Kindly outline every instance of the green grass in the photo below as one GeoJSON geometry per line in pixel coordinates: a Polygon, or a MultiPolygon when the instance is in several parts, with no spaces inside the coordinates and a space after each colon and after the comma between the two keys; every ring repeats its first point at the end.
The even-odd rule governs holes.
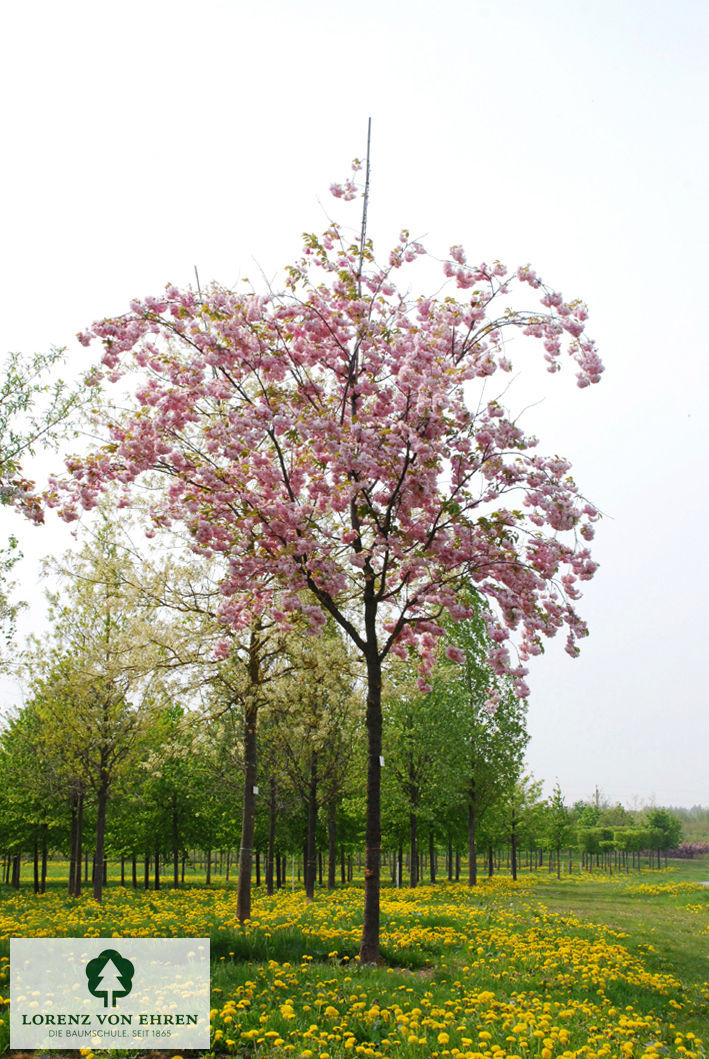
{"type": "MultiPolygon", "coordinates": [[[[87,892],[78,903],[67,896],[59,871],[44,897],[35,897],[26,883],[21,891],[0,889],[0,914],[6,935],[81,933],[126,936],[147,929],[155,934],[207,934],[211,936],[214,1052],[251,1059],[284,1054],[342,1057],[355,1054],[421,1059],[437,1056],[491,1055],[492,1043],[503,1049],[496,1055],[540,1059],[543,1037],[531,1034],[548,1017],[556,1035],[552,1055],[641,1059],[706,1055],[690,1035],[709,1039],[709,889],[695,884],[709,879],[709,858],[673,863],[670,870],[614,875],[554,876],[545,870],[521,875],[518,885],[483,878],[477,888],[444,882],[412,891],[384,886],[382,898],[382,965],[361,968],[355,959],[362,916],[362,884],[320,892],[309,906],[298,888],[268,898],[262,888],[255,892],[253,920],[244,928],[235,921],[235,891],[218,880],[210,890],[196,884],[184,891],[131,891],[109,883],[104,904],[98,907],[87,892]],[[478,1036],[489,1029],[491,1042],[478,1036]]],[[[0,1027],[0,1050],[8,1044],[6,1027],[0,1027]]],[[[9,942],[3,940],[0,949],[7,956],[9,942]]]]}

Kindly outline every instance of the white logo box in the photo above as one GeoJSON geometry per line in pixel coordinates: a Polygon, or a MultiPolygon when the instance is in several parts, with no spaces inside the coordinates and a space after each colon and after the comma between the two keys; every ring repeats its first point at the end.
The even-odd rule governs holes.
{"type": "Polygon", "coordinates": [[[10,1049],[208,1049],[210,1041],[210,938],[34,938],[10,940],[10,1049]]]}

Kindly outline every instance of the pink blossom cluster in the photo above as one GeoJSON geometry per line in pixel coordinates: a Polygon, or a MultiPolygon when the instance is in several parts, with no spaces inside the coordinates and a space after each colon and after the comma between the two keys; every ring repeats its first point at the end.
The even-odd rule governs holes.
{"type": "MultiPolygon", "coordinates": [[[[130,367],[140,369],[134,409],[107,426],[106,444],[67,463],[67,477],[53,483],[49,500],[69,520],[112,488],[126,500],[145,473],[164,475],[165,488],[152,509],[155,528],[177,521],[188,527],[195,553],[224,558],[221,618],[230,628],[243,628],[255,608],[266,608],[283,625],[299,610],[316,632],[330,613],[360,647],[375,637],[379,654],[416,652],[421,661],[423,686],[440,648],[442,611],[465,618],[456,587],[465,582],[487,599],[493,671],[512,674],[524,694],[524,661],[542,650],[542,640],[565,627],[570,654],[588,630],[573,609],[579,584],[596,571],[587,546],[599,512],[580,495],[564,460],[538,454],[536,438],[526,435],[497,400],[474,407],[465,396],[470,383],[511,367],[501,345],[505,330],[515,327],[539,342],[553,371],[565,346],[579,368],[579,386],[598,381],[602,368],[593,344],[583,336],[587,310],[546,287],[528,265],[511,276],[500,263],[470,267],[461,247],[453,247],[444,271],[465,295],[409,299],[393,282],[396,270],[425,253],[404,231],[385,268],[376,265],[371,246],[349,245],[335,223],[321,239],[307,235],[302,258],[289,269],[286,295],[260,297],[213,286],[201,295],[168,287],[163,297],[133,300],[125,316],[99,321],[79,337],[84,344],[100,341],[109,382],[130,367]],[[514,281],[541,293],[538,311],[495,310],[497,299],[508,300],[514,281]]],[[[349,183],[333,192],[350,198],[349,183]]]]}

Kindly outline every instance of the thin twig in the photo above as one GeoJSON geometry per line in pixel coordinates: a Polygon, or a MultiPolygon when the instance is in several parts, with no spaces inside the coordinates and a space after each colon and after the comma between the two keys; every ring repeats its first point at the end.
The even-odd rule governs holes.
{"type": "Polygon", "coordinates": [[[359,265],[357,274],[358,286],[358,292],[361,296],[361,284],[366,233],[370,178],[370,153],[371,131],[371,116],[368,121],[367,147],[366,158],[365,181],[364,199],[363,203],[360,245],[359,265]]]}

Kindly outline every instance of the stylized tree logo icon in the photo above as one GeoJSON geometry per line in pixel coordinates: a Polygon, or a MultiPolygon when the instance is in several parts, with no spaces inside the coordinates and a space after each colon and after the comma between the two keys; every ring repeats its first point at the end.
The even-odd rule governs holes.
{"type": "Polygon", "coordinates": [[[123,957],[116,950],[106,949],[88,963],[85,969],[88,981],[89,992],[96,997],[103,997],[105,1007],[115,1006],[117,998],[127,996],[131,991],[134,972],[134,965],[127,959],[123,957]]]}

